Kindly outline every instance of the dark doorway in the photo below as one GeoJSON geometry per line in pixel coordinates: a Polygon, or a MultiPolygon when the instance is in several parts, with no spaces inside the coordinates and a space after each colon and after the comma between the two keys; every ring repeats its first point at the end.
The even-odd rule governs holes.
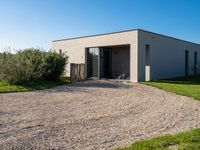
{"type": "Polygon", "coordinates": [[[102,48],[101,64],[101,77],[104,78],[111,78],[112,76],[112,49],[110,48],[102,48]]]}
{"type": "Polygon", "coordinates": [[[119,79],[130,79],[130,45],[116,45],[116,46],[96,47],[91,48],[87,48],[86,50],[87,66],[86,64],[87,70],[87,76],[88,78],[92,77],[97,78],[119,79]]]}
{"type": "Polygon", "coordinates": [[[185,76],[187,77],[189,73],[189,51],[187,49],[185,52],[185,76]]]}
{"type": "Polygon", "coordinates": [[[197,73],[197,66],[198,68],[197,63],[197,52],[194,52],[194,75],[198,74],[197,73]]]}

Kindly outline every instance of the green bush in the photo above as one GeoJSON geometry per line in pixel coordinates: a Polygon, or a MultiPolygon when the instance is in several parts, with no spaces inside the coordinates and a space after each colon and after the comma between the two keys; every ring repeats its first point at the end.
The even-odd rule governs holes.
{"type": "Polygon", "coordinates": [[[39,49],[35,49],[31,48],[32,49],[27,49],[19,51],[15,54],[8,53],[1,53],[0,56],[0,79],[10,83],[25,83],[34,81],[47,80],[56,80],[60,78],[60,77],[63,73],[64,72],[66,63],[67,63],[68,57],[51,51],[47,52],[43,51],[39,49]]]}
{"type": "Polygon", "coordinates": [[[66,57],[63,56],[65,55],[61,55],[53,52],[49,52],[48,54],[47,52],[44,58],[44,60],[41,66],[42,74],[43,78],[47,80],[56,80],[63,74],[66,63],[66,57]]]}

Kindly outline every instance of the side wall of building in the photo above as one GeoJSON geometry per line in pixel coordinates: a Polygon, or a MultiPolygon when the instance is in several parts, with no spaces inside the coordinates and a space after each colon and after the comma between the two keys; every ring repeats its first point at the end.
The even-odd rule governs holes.
{"type": "Polygon", "coordinates": [[[150,46],[150,80],[169,78],[173,77],[184,76],[185,74],[185,50],[189,51],[189,66],[188,73],[189,75],[193,75],[194,71],[194,52],[197,52],[198,67],[197,72],[200,73],[200,47],[199,45],[184,41],[172,38],[171,38],[157,34],[140,30],[139,33],[138,37],[139,41],[138,48],[138,60],[139,58],[138,67],[138,73],[139,81],[145,81],[145,76],[147,72],[145,71],[146,61],[146,45],[150,46]]]}
{"type": "Polygon", "coordinates": [[[56,50],[58,53],[60,49],[69,56],[69,62],[66,69],[67,70],[67,74],[65,75],[69,76],[70,74],[70,63],[85,63],[86,65],[86,48],[93,47],[116,46],[114,45],[130,45],[130,80],[133,82],[137,82],[138,80],[137,68],[138,64],[138,56],[137,52],[138,48],[138,31],[136,30],[134,31],[124,32],[101,35],[100,35],[88,37],[80,38],[68,40],[54,41],[53,44],[53,50],[56,50]]]}

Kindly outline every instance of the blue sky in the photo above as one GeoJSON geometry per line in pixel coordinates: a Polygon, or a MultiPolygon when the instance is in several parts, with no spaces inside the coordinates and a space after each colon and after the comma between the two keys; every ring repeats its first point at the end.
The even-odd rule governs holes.
{"type": "Polygon", "coordinates": [[[0,49],[5,48],[9,46],[14,49],[33,47],[42,47],[46,49],[51,48],[51,41],[53,40],[93,34],[104,33],[138,28],[160,33],[195,42],[200,43],[200,0],[0,0],[0,49]]]}

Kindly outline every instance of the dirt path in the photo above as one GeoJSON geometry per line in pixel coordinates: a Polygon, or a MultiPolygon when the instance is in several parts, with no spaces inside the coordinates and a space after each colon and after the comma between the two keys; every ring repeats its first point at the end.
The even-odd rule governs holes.
{"type": "Polygon", "coordinates": [[[129,144],[136,140],[167,133],[174,133],[195,128],[200,127],[200,102],[186,97],[177,95],[160,90],[152,87],[140,85],[118,85],[108,81],[88,81],[86,82],[63,86],[48,90],[31,92],[20,93],[0,94],[0,149],[65,149],[69,150],[74,149],[89,150],[104,149],[108,149],[129,144]]]}

